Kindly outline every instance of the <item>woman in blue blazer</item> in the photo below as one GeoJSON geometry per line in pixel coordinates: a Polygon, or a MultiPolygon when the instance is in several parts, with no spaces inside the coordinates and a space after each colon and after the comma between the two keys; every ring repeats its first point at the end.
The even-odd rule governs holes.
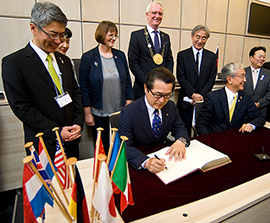
{"type": "Polygon", "coordinates": [[[130,103],[134,96],[129,71],[125,54],[121,51],[113,48],[115,42],[118,37],[118,31],[116,26],[113,22],[107,21],[102,21],[98,26],[95,33],[95,38],[99,45],[82,55],[79,73],[79,79],[85,116],[85,123],[89,126],[94,126],[94,136],[96,139],[97,133],[96,128],[101,127],[105,130],[102,132],[101,136],[105,151],[107,154],[109,146],[109,115],[119,110],[124,106],[130,103]]]}

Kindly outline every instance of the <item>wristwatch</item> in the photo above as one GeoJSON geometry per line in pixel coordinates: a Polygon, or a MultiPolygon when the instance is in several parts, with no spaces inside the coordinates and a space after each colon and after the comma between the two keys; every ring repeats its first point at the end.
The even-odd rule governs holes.
{"type": "Polygon", "coordinates": [[[190,145],[190,141],[184,138],[185,137],[180,137],[179,139],[183,144],[184,142],[185,147],[188,147],[190,145]]]}

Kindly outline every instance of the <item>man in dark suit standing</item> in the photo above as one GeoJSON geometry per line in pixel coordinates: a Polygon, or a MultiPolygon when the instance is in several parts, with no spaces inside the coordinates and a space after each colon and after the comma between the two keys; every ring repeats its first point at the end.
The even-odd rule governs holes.
{"type": "Polygon", "coordinates": [[[194,104],[199,101],[203,101],[206,94],[212,90],[217,72],[217,60],[216,55],[212,52],[208,50],[204,49],[205,44],[210,36],[210,33],[207,27],[202,25],[198,25],[192,29],[191,37],[193,44],[190,48],[179,52],[177,56],[177,79],[180,85],[180,89],[177,106],[179,110],[181,118],[184,122],[189,133],[190,136],[191,130],[194,104]]]}
{"type": "Polygon", "coordinates": [[[254,102],[257,108],[259,108],[262,114],[266,119],[267,115],[267,107],[270,103],[270,71],[262,67],[265,61],[266,53],[266,48],[262,46],[257,46],[259,47],[254,47],[250,50],[249,55],[250,60],[251,64],[250,66],[245,68],[246,76],[246,82],[244,86],[244,90],[243,91],[252,95],[252,99],[254,102]]]}
{"type": "Polygon", "coordinates": [[[264,125],[265,120],[259,110],[255,105],[251,98],[251,95],[243,92],[244,86],[246,79],[245,72],[241,63],[232,63],[234,62],[228,64],[222,69],[222,73],[224,77],[225,87],[219,90],[213,91],[207,94],[206,96],[197,121],[196,128],[200,135],[211,133],[233,128],[240,128],[239,131],[243,133],[250,132],[264,125]],[[244,118],[246,115],[249,119],[248,124],[244,124],[244,118]]]}
{"type": "Polygon", "coordinates": [[[129,65],[130,69],[135,77],[134,90],[135,95],[135,99],[137,99],[144,95],[144,85],[146,74],[155,68],[160,67],[164,67],[168,68],[173,73],[173,59],[172,55],[170,39],[169,35],[159,30],[159,25],[161,24],[163,16],[163,11],[161,3],[157,2],[153,2],[148,5],[146,12],[146,17],[148,22],[147,26],[143,29],[132,32],[131,34],[128,52],[128,57],[129,65]]]}
{"type": "Polygon", "coordinates": [[[148,169],[150,172],[155,173],[162,171],[165,167],[165,162],[156,158],[148,158],[143,152],[150,147],[154,147],[155,148],[162,145],[170,131],[176,140],[165,154],[170,155],[169,160],[174,157],[175,161],[180,161],[185,158],[185,146],[189,146],[189,140],[187,131],[180,117],[177,109],[173,101],[169,100],[174,89],[175,83],[175,77],[168,69],[161,67],[153,70],[147,74],[144,86],[145,96],[144,96],[123,108],[121,114],[119,126],[119,134],[127,136],[129,139],[127,142],[127,154],[128,162],[138,170],[142,168],[148,169]]]}
{"type": "MultiPolygon", "coordinates": [[[[38,139],[34,136],[40,132],[44,133],[43,139],[50,155],[53,160],[56,148],[56,134],[51,130],[55,127],[59,127],[66,151],[68,157],[75,157],[79,158],[79,150],[78,145],[80,140],[81,130],[84,118],[82,109],[80,92],[75,80],[71,62],[69,58],[61,54],[56,52],[58,46],[64,39],[67,21],[66,17],[59,7],[49,2],[38,2],[33,7],[31,13],[30,29],[33,35],[33,38],[26,47],[3,58],[2,63],[2,74],[4,87],[9,104],[14,113],[23,123],[25,138],[25,142],[33,141],[36,149],[38,149],[38,139]]],[[[27,155],[31,154],[27,148],[27,155]]]]}

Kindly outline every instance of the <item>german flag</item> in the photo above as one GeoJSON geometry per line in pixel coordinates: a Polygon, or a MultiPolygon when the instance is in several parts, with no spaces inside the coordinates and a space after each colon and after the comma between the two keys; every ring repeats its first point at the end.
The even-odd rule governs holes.
{"type": "Polygon", "coordinates": [[[69,207],[69,211],[72,217],[76,219],[77,221],[77,223],[90,223],[89,213],[88,211],[86,199],[82,183],[80,175],[76,165],[75,166],[75,174],[76,172],[75,181],[72,190],[70,202],[69,207]]]}

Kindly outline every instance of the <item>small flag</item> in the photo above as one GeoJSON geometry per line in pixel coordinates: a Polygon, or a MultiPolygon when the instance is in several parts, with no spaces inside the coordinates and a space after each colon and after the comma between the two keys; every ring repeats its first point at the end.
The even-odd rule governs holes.
{"type": "MultiPolygon", "coordinates": [[[[104,147],[102,141],[101,137],[100,139],[99,150],[98,154],[103,154],[105,155],[104,147]]],[[[94,179],[95,165],[97,159],[96,156],[96,151],[98,148],[97,149],[97,144],[98,144],[96,140],[95,153],[94,161],[93,170],[93,177],[94,179]]],[[[97,170],[99,170],[100,162],[98,159],[97,163],[98,161],[97,166],[97,170]]],[[[96,181],[98,178],[98,174],[96,177],[96,181]]]]}
{"type": "Polygon", "coordinates": [[[217,45],[216,52],[217,66],[218,68],[218,64],[219,58],[218,59],[219,56],[219,45],[217,45]]]}
{"type": "MultiPolygon", "coordinates": [[[[57,139],[56,146],[56,151],[55,155],[54,164],[57,168],[58,169],[57,174],[63,188],[63,189],[67,189],[71,187],[71,185],[70,180],[68,175],[66,166],[64,160],[64,158],[61,151],[59,143],[57,139]]],[[[63,143],[62,144],[63,146],[63,143]]]]}
{"type": "Polygon", "coordinates": [[[76,166],[75,164],[75,169],[76,173],[74,185],[73,184],[70,202],[69,207],[69,211],[72,217],[74,217],[77,221],[77,223],[90,223],[90,219],[89,217],[87,204],[85,195],[84,191],[83,186],[79,172],[76,166]]]}
{"type": "Polygon", "coordinates": [[[123,141],[122,148],[120,148],[120,153],[115,167],[113,176],[112,178],[114,190],[114,193],[119,193],[119,191],[121,195],[120,206],[121,215],[127,205],[134,205],[133,197],[132,193],[131,184],[128,167],[126,155],[126,145],[125,141],[123,141]]]}
{"type": "Polygon", "coordinates": [[[34,159],[33,158],[32,162],[45,182],[48,183],[52,182],[50,177],[43,167],[41,163],[38,155],[33,145],[30,147],[31,155],[32,155],[34,159]]]}
{"type": "MultiPolygon", "coordinates": [[[[39,139],[39,158],[42,165],[49,176],[51,180],[52,180],[52,179],[54,175],[53,171],[47,157],[44,149],[43,148],[41,141],[39,139]]],[[[55,171],[57,171],[57,169],[54,165],[55,171]]]]}
{"type": "Polygon", "coordinates": [[[117,222],[117,218],[114,198],[113,193],[112,185],[110,180],[107,166],[105,162],[102,162],[98,180],[98,183],[93,200],[93,205],[96,210],[100,215],[101,218],[103,222],[108,222],[112,223],[117,222]]]}
{"type": "Polygon", "coordinates": [[[121,140],[120,140],[118,132],[116,132],[115,137],[115,138],[113,146],[112,153],[109,166],[109,170],[112,171],[113,171],[114,165],[115,165],[115,161],[116,161],[120,146],[121,146],[121,140]]]}
{"type": "Polygon", "coordinates": [[[53,206],[53,200],[49,193],[46,190],[44,186],[33,172],[33,170],[27,165],[29,164],[25,164],[23,172],[23,194],[24,216],[24,223],[31,223],[38,222],[35,220],[39,217],[42,217],[44,213],[44,208],[46,201],[49,205],[53,206]]]}

